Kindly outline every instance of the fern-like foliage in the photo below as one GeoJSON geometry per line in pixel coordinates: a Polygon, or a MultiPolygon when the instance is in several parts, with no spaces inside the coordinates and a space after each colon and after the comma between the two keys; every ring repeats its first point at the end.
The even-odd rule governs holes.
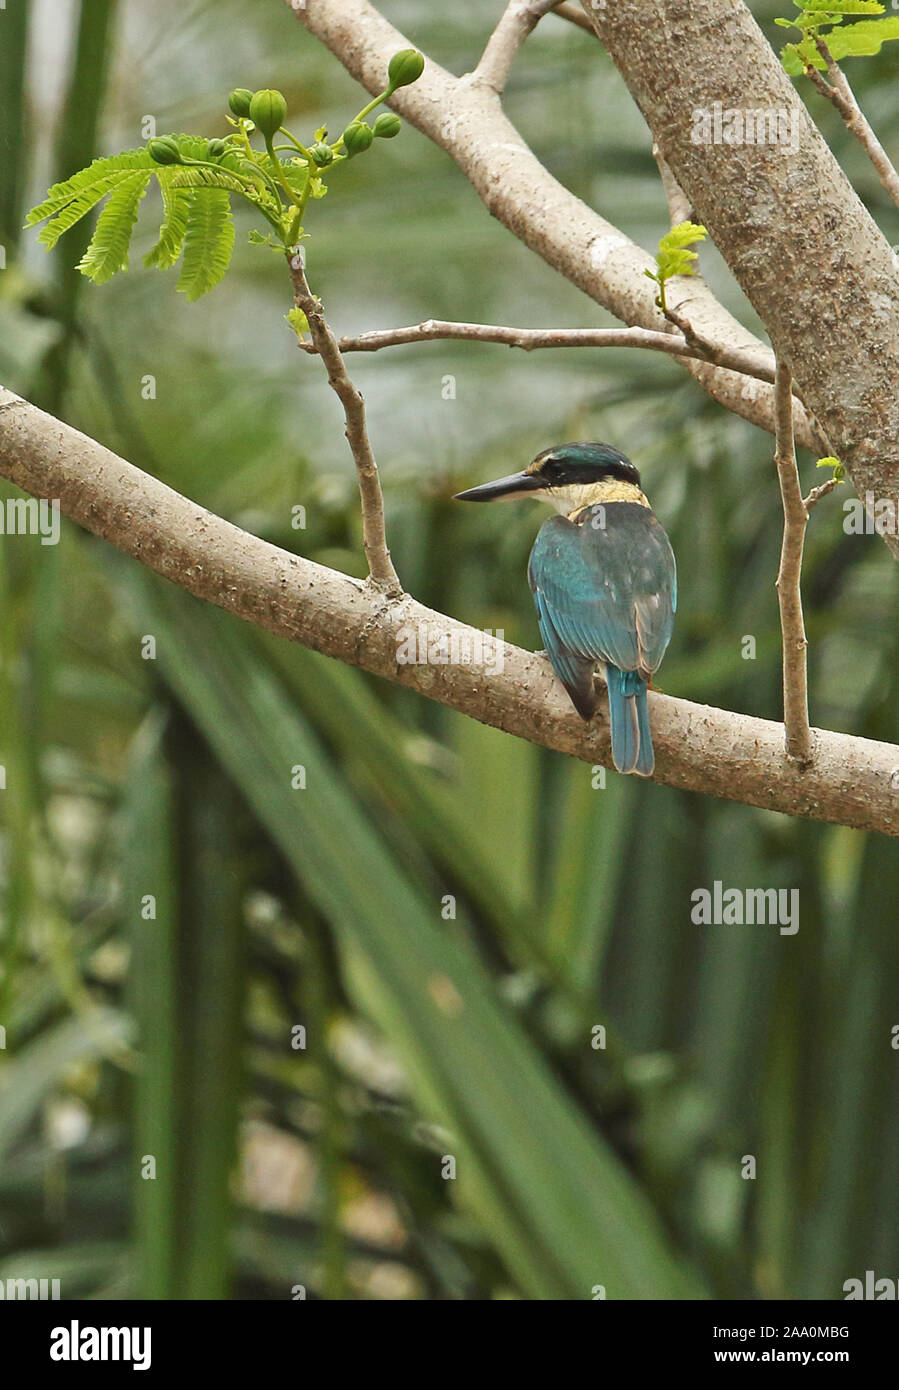
{"type": "Polygon", "coordinates": [[[845,57],[876,55],[884,42],[899,39],[899,16],[884,16],[885,6],[878,0],[793,0],[800,13],[791,20],[776,19],[775,23],[781,27],[798,29],[804,37],[798,42],[786,44],[781,52],[781,62],[789,75],[799,76],[810,67],[820,70],[826,70],[826,63],[818,49],[818,39],[824,40],[833,59],[838,62],[845,57]]]}
{"type": "Polygon", "coordinates": [[[234,232],[228,190],[220,188],[193,189],[186,227],[182,268],[177,285],[178,291],[184,293],[188,301],[194,301],[217,284],[224,276],[228,268],[234,244],[234,232]]]}
{"type": "Polygon", "coordinates": [[[389,140],[401,129],[398,118],[385,112],[370,126],[364,119],[397,89],[418,80],[425,58],[414,50],[401,50],[388,65],[387,84],[329,144],[325,125],[316,129],[309,148],[284,126],[288,106],[283,95],[275,90],[235,88],[228,97],[230,133],[211,139],[181,133],[151,137],[145,147],[97,160],[51,188],[44,200],[27,214],[26,228],[45,223],[38,239],[50,250],[64,233],[103,202],[93,235],[77,269],[100,284],[125,267],[139,205],[154,177],[159,184],[164,212],[156,243],[143,259],[146,266],[167,269],[182,261],[177,289],[193,301],[218,284],[227,271],[235,241],[230,199],[242,197],[267,221],[270,231],[264,238],[254,228],[250,241],[290,256],[306,236],[302,222],[309,202],[323,198],[328,191],[321,170],[338,168],[371,147],[379,136],[389,140]],[[252,143],[252,134],[263,139],[264,151],[252,143]]]}
{"type": "Polygon", "coordinates": [[[118,271],[126,269],[128,262],[128,249],[140,202],[152,177],[151,171],[139,171],[128,175],[110,196],[98,220],[94,234],[78,266],[80,270],[97,284],[105,283],[118,271]]]}
{"type": "MultiPolygon", "coordinates": [[[[105,199],[105,205],[78,269],[99,285],[127,267],[129,247],[140,203],[154,177],[159,182],[163,203],[163,218],[156,244],[144,258],[144,264],[166,270],[184,257],[177,288],[193,301],[219,283],[228,268],[235,238],[229,198],[239,195],[257,207],[273,225],[282,217],[282,206],[260,169],[233,147],[216,157],[210,156],[210,142],[192,135],[166,137],[176,142],[181,159],[203,162],[166,165],[156,162],[145,147],[98,160],[50,189],[45,199],[27,214],[26,228],[45,221],[39,240],[51,250],[61,236],[105,199]]],[[[305,163],[287,174],[291,188],[306,177],[305,163]]]]}
{"type": "Polygon", "coordinates": [[[98,159],[65,181],[51,187],[45,200],[28,213],[24,226],[31,227],[49,218],[38,239],[49,249],[54,247],[60,236],[84,216],[105,197],[113,193],[139,170],[147,170],[150,174],[158,168],[145,149],[127,151],[115,156],[98,159]]]}
{"type": "Polygon", "coordinates": [[[160,269],[170,268],[177,262],[183,247],[193,194],[191,190],[175,185],[173,171],[161,169],[157,175],[162,196],[164,215],[156,244],[144,258],[144,264],[149,267],[155,266],[160,269]]]}

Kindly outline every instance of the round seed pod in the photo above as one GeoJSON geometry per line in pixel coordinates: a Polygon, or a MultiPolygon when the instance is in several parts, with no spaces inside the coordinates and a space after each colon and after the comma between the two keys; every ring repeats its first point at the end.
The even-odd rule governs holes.
{"type": "Polygon", "coordinates": [[[254,93],[249,106],[249,116],[264,137],[270,140],[282,126],[287,114],[287,105],[283,94],[273,89],[263,89],[254,93]]]}
{"type": "Polygon", "coordinates": [[[364,122],[352,122],[346,128],[343,134],[344,149],[348,159],[367,150],[371,145],[374,137],[372,129],[364,122]]]}
{"type": "Polygon", "coordinates": [[[392,138],[399,134],[402,127],[402,123],[399,117],[393,112],[385,112],[378,116],[373,127],[373,136],[380,138],[392,138]]]}
{"type": "Polygon", "coordinates": [[[423,72],[425,60],[422,54],[416,50],[410,48],[398,52],[391,59],[388,68],[388,78],[389,88],[391,92],[402,86],[408,85],[416,81],[423,72]]]}
{"type": "Polygon", "coordinates": [[[229,107],[233,114],[238,117],[248,117],[250,104],[253,94],[249,89],[237,88],[230,93],[228,100],[229,107]]]}
{"type": "Polygon", "coordinates": [[[146,148],[154,162],[163,165],[181,164],[182,158],[178,143],[173,136],[163,136],[149,140],[146,148]]]}

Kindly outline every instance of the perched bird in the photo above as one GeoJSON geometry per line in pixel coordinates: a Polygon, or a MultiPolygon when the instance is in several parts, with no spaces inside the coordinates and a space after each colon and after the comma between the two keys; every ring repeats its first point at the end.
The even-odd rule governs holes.
{"type": "Polygon", "coordinates": [[[489,501],[529,496],[552,503],[560,514],[542,524],[530,555],[528,575],[547,656],[583,720],[592,718],[598,699],[593,677],[597,663],[603,663],[608,691],[613,762],[619,772],[652,776],[654,760],[647,705],[647,685],[661,662],[672,633],[676,603],[676,565],[670,542],[642,491],[639,472],[626,456],[605,443],[585,442],[560,445],[540,453],[525,470],[457,494],[458,500],[489,501]]]}

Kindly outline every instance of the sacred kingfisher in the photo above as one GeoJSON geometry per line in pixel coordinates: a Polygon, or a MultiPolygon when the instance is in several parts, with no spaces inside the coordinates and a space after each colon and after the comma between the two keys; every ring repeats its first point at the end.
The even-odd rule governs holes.
{"type": "Polygon", "coordinates": [[[647,687],[664,655],[672,633],[676,603],[676,565],[670,542],[643,492],[639,472],[627,456],[605,443],[583,442],[560,445],[541,452],[525,470],[457,494],[458,500],[489,501],[529,496],[551,503],[560,514],[542,524],[530,555],[528,574],[542,638],[551,664],[583,720],[590,721],[598,700],[592,674],[598,662],[604,666],[609,702],[613,762],[618,772],[652,776],[654,761],[647,706],[647,687]]]}

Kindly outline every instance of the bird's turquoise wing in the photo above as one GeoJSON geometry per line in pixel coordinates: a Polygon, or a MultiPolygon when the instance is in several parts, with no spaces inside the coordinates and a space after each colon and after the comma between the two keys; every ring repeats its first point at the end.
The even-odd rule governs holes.
{"type": "Polygon", "coordinates": [[[559,515],[544,523],[538,534],[529,561],[529,579],[547,652],[561,679],[568,685],[569,667],[576,672],[585,660],[610,662],[624,671],[640,671],[650,674],[659,666],[671,636],[676,604],[676,573],[673,552],[664,530],[649,508],[630,503],[611,503],[590,509],[578,525],[559,515]]]}

